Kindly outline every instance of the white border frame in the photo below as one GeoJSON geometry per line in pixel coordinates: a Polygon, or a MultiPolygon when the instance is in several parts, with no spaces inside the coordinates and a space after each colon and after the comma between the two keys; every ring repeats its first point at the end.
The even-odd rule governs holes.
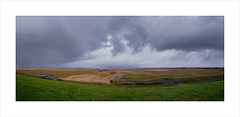
{"type": "Polygon", "coordinates": [[[224,116],[228,117],[233,116],[239,116],[240,105],[239,100],[240,87],[239,86],[240,71],[239,54],[239,31],[239,13],[239,1],[235,0],[207,1],[137,1],[132,1],[1,1],[0,12],[1,17],[0,24],[1,28],[0,32],[1,36],[0,46],[1,50],[0,69],[0,94],[0,112],[1,116],[81,116],[159,116],[219,116],[217,117],[224,116]],[[15,102],[15,68],[16,70],[15,60],[16,56],[15,51],[16,47],[15,36],[15,25],[16,16],[23,16],[25,15],[30,15],[39,16],[43,15],[56,16],[90,16],[94,15],[101,16],[127,16],[190,16],[224,16],[225,24],[225,56],[224,60],[225,74],[225,101],[209,102],[166,102],[162,101],[154,102],[15,102]]]}

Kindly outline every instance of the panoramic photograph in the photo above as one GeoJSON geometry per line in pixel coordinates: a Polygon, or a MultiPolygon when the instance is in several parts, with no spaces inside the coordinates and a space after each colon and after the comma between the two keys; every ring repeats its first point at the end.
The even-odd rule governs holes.
{"type": "Polygon", "coordinates": [[[224,16],[16,16],[16,101],[224,101],[224,16]]]}

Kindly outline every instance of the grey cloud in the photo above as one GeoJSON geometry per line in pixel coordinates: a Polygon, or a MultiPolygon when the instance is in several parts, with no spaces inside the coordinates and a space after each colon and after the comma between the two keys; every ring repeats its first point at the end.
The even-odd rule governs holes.
{"type": "Polygon", "coordinates": [[[153,17],[150,19],[144,21],[145,17],[134,17],[133,20],[129,20],[124,26],[129,27],[124,29],[130,33],[124,35],[125,37],[130,43],[129,45],[137,51],[142,49],[146,44],[150,44],[154,48],[160,51],[168,49],[174,49],[188,51],[192,51],[204,49],[214,49],[218,50],[223,51],[224,45],[224,36],[223,17],[153,17]]]}
{"type": "Polygon", "coordinates": [[[104,28],[107,21],[105,17],[100,18],[96,17],[17,17],[17,33],[16,35],[17,67],[48,67],[56,65],[60,63],[68,62],[74,60],[80,56],[88,52],[96,49],[100,47],[99,43],[106,40],[104,32],[105,28],[104,28]]]}
{"type": "Polygon", "coordinates": [[[112,52],[113,56],[117,55],[117,54],[122,52],[126,49],[124,45],[121,41],[121,37],[115,36],[113,36],[112,39],[111,44],[112,42],[112,46],[113,48],[111,52],[112,52]]]}
{"type": "MultiPolygon", "coordinates": [[[[171,17],[173,16],[164,17],[152,16],[154,17],[124,16],[117,17],[113,16],[65,16],[53,17],[41,16],[37,17],[37,16],[28,17],[24,16],[17,16],[16,21],[16,43],[17,59],[16,57],[17,67],[56,67],[60,64],[81,60],[91,59],[95,58],[93,56],[85,57],[88,53],[107,46],[103,44],[109,41],[113,48],[111,51],[113,56],[115,56],[126,51],[126,47],[129,47],[133,49],[133,54],[141,52],[144,47],[148,45],[154,50],[156,50],[160,52],[173,49],[181,52],[185,56],[177,55],[168,61],[173,61],[179,59],[183,59],[189,52],[197,52],[203,55],[203,59],[207,61],[211,61],[216,58],[221,59],[219,64],[222,64],[224,52],[224,16],[198,16],[200,17],[193,16],[171,17]],[[210,50],[212,54],[203,54],[206,50],[210,50]],[[112,36],[111,40],[107,39],[108,34],[112,36]],[[122,41],[128,41],[127,46],[122,41]]],[[[137,65],[135,64],[130,67],[134,67],[137,65]]],[[[117,65],[108,65],[112,67],[117,65]]]]}

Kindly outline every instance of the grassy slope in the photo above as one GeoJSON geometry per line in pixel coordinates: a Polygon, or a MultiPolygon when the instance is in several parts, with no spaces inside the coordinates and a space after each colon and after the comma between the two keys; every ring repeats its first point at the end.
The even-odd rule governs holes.
{"type": "Polygon", "coordinates": [[[90,101],[93,100],[105,101],[106,100],[126,100],[130,101],[137,100],[147,101],[154,100],[160,101],[161,100],[165,101],[180,100],[186,100],[190,101],[199,100],[207,101],[216,100],[224,100],[224,82],[220,81],[198,84],[183,86],[160,87],[156,86],[152,87],[137,87],[115,86],[94,85],[90,84],[80,84],[68,82],[55,81],[35,78],[27,76],[17,75],[16,100],[47,100],[51,101],[56,100],[56,101],[69,100],[73,101],[84,100],[90,101]]]}

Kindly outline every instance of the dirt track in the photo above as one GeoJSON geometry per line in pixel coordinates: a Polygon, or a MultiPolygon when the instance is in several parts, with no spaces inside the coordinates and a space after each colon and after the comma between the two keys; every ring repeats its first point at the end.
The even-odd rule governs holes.
{"type": "Polygon", "coordinates": [[[112,80],[118,79],[122,77],[124,74],[125,73],[119,73],[118,75],[114,75],[112,76],[112,80]]]}

